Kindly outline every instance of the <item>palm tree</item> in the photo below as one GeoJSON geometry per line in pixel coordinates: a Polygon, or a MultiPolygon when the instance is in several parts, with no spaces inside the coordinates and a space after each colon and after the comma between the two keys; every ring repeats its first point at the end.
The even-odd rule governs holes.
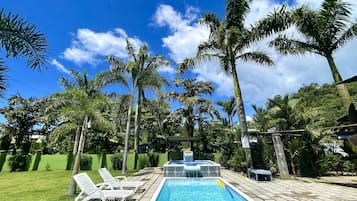
{"type": "MultiPolygon", "coordinates": [[[[261,24],[258,24],[257,28],[247,28],[244,25],[244,19],[249,10],[249,6],[250,0],[228,0],[226,6],[226,16],[223,22],[213,13],[207,13],[200,22],[208,26],[210,30],[209,39],[199,45],[198,50],[197,57],[193,59],[186,59],[180,66],[179,72],[183,72],[192,67],[198,62],[204,60],[209,60],[213,58],[218,58],[222,69],[233,78],[235,100],[239,119],[239,123],[242,134],[242,141],[248,142],[249,137],[245,112],[241,90],[239,83],[236,63],[238,59],[243,62],[247,62],[252,61],[264,65],[270,66],[274,64],[270,57],[265,52],[259,51],[247,51],[252,44],[254,42],[273,32],[273,27],[277,30],[282,26],[278,26],[275,19],[271,19],[261,24]]],[[[245,149],[248,167],[251,166],[251,156],[249,143],[242,143],[245,149]]]]}
{"type": "Polygon", "coordinates": [[[230,97],[230,99],[226,101],[217,101],[216,104],[222,107],[222,110],[227,114],[228,118],[228,124],[231,129],[233,129],[233,123],[234,125],[233,118],[237,112],[235,104],[235,99],[234,97],[230,97]]]}
{"type": "Polygon", "coordinates": [[[331,73],[343,103],[344,107],[348,110],[352,102],[350,95],[344,84],[337,84],[343,80],[338,70],[333,57],[333,53],[339,48],[340,48],[357,35],[357,23],[350,23],[351,15],[351,11],[350,4],[341,0],[324,0],[319,11],[312,10],[306,6],[303,6],[292,11],[292,17],[293,23],[298,31],[305,37],[302,40],[290,38],[287,36],[282,34],[270,43],[270,45],[276,48],[281,54],[296,54],[301,55],[309,52],[325,57],[329,65],[331,73]]]}
{"type": "MultiPolygon", "coordinates": [[[[30,24],[23,19],[18,16],[11,13],[5,13],[4,10],[0,10],[0,40],[1,48],[5,49],[7,57],[15,57],[22,56],[27,57],[26,65],[34,69],[38,69],[46,63],[47,44],[45,36],[38,30],[36,26],[30,24]]],[[[4,74],[8,68],[4,64],[3,60],[0,57],[0,92],[1,96],[6,87],[4,74]]]]}
{"type": "MultiPolygon", "coordinates": [[[[197,114],[206,113],[210,113],[213,111],[207,101],[200,96],[206,94],[212,94],[214,90],[212,83],[208,82],[198,81],[195,79],[175,79],[174,82],[177,87],[182,86],[184,91],[180,93],[173,91],[168,93],[167,96],[171,99],[179,101],[182,107],[172,112],[166,119],[183,119],[186,131],[189,137],[193,137],[194,132],[194,128],[196,120],[200,118],[195,115],[197,114]],[[202,103],[206,104],[207,108],[202,108],[200,112],[200,107],[202,103]],[[198,109],[195,111],[196,107],[198,109]]],[[[191,142],[191,149],[193,149],[193,142],[191,142]]],[[[169,122],[173,122],[172,120],[169,122]]]]}
{"type": "Polygon", "coordinates": [[[304,127],[304,125],[300,117],[300,113],[297,109],[297,104],[299,101],[299,99],[293,99],[291,96],[287,95],[283,96],[278,95],[273,98],[268,100],[266,105],[267,105],[268,114],[271,118],[271,125],[275,125],[277,130],[287,130],[298,129],[302,127],[304,127]]]}
{"type": "Polygon", "coordinates": [[[135,155],[135,160],[134,168],[138,167],[137,166],[138,154],[138,141],[140,134],[140,127],[142,102],[145,97],[144,90],[150,89],[156,91],[160,91],[163,84],[169,85],[169,83],[165,78],[161,77],[157,71],[158,67],[169,65],[169,61],[164,59],[161,55],[157,55],[150,57],[149,53],[148,46],[145,44],[137,50],[134,47],[128,39],[126,40],[127,44],[126,49],[131,60],[126,64],[117,58],[113,57],[107,57],[107,61],[111,64],[111,68],[113,72],[124,72],[128,74],[128,78],[131,82],[130,91],[131,89],[131,103],[129,107],[127,124],[125,141],[124,156],[122,169],[122,173],[125,174],[126,170],[126,166],[128,147],[129,136],[130,126],[130,118],[132,107],[135,97],[135,92],[137,92],[137,107],[135,117],[134,143],[135,155]]]}
{"type": "Polygon", "coordinates": [[[264,108],[257,107],[257,106],[253,104],[252,106],[255,112],[255,113],[252,118],[252,126],[262,132],[266,132],[270,127],[270,120],[268,116],[268,110],[262,109],[264,108]]]}
{"type": "MultiPolygon", "coordinates": [[[[71,70],[71,75],[74,80],[73,82],[63,77],[59,79],[60,84],[66,89],[64,92],[54,94],[51,99],[52,103],[48,110],[48,112],[55,110],[60,111],[59,113],[64,120],[68,119],[79,124],[77,129],[73,151],[76,155],[72,175],[77,174],[79,170],[80,158],[83,148],[89,125],[89,122],[94,121],[100,116],[99,113],[109,102],[108,98],[101,93],[101,89],[110,81],[106,72],[100,73],[90,80],[88,78],[86,72],[80,73],[74,70],[71,70]]],[[[76,187],[73,177],[72,179],[67,194],[70,195],[74,195],[76,187]]]]}

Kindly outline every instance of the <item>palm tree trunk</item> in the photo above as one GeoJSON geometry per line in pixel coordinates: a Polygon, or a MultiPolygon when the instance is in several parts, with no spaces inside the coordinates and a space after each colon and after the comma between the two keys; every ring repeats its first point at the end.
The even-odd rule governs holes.
{"type": "Polygon", "coordinates": [[[80,165],[80,160],[82,147],[85,135],[87,131],[88,117],[89,116],[86,116],[83,122],[82,129],[78,145],[78,149],[75,160],[73,168],[72,176],[71,180],[67,194],[68,196],[72,196],[75,194],[76,190],[76,184],[73,178],[74,175],[78,174],[80,165]]]}
{"type": "Polygon", "coordinates": [[[138,155],[139,138],[140,134],[140,130],[141,114],[141,108],[142,104],[141,95],[141,90],[139,89],[138,99],[136,112],[135,117],[135,123],[134,140],[134,148],[135,152],[134,161],[134,169],[137,169],[138,155]]]}
{"type": "Polygon", "coordinates": [[[249,136],[246,119],[245,111],[240,88],[238,80],[237,72],[236,71],[234,63],[232,69],[232,70],[234,86],[234,92],[236,100],[236,105],[239,118],[239,124],[242,135],[242,145],[245,151],[246,158],[247,162],[247,166],[249,169],[252,165],[252,161],[250,148],[249,141],[249,136]]]}
{"type": "Polygon", "coordinates": [[[131,113],[134,97],[134,90],[132,90],[132,94],[131,94],[129,106],[128,111],[128,116],[126,128],[125,141],[124,149],[124,153],[122,167],[122,174],[126,174],[126,168],[128,152],[129,142],[130,125],[131,123],[131,113]]]}
{"type": "MultiPolygon", "coordinates": [[[[352,100],[349,92],[347,88],[344,84],[337,84],[336,87],[339,94],[342,100],[343,105],[347,113],[352,102],[352,100]]],[[[337,68],[333,58],[331,55],[327,55],[326,57],[328,61],[331,72],[335,83],[341,82],[342,80],[342,78],[337,68]]]]}
{"type": "Polygon", "coordinates": [[[78,150],[79,140],[81,131],[80,126],[78,126],[76,132],[75,138],[73,152],[72,150],[73,155],[77,155],[76,154],[78,150]]]}

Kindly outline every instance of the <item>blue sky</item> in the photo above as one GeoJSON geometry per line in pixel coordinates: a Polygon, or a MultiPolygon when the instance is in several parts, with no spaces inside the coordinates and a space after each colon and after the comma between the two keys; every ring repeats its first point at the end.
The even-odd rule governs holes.
{"type": "MultiPolygon", "coordinates": [[[[9,58],[4,61],[9,68],[8,77],[8,88],[5,94],[6,98],[16,94],[26,97],[34,96],[43,97],[62,90],[56,81],[61,76],[68,76],[68,69],[74,69],[80,71],[86,70],[91,77],[101,70],[108,69],[109,65],[102,59],[107,55],[115,55],[123,59],[126,59],[125,48],[125,38],[129,37],[137,45],[147,43],[152,54],[161,54],[172,61],[171,67],[161,69],[162,75],[170,79],[174,78],[175,63],[186,57],[191,57],[195,55],[197,45],[208,36],[208,29],[197,24],[197,19],[207,12],[213,12],[222,17],[224,17],[225,1],[221,0],[212,1],[194,0],[186,0],[182,1],[174,0],[149,1],[135,0],[126,1],[104,0],[62,0],[58,1],[38,0],[0,0],[0,7],[7,12],[11,12],[20,16],[38,27],[40,31],[47,36],[49,51],[47,68],[39,72],[26,67],[24,59],[20,58],[16,59],[9,58]]],[[[332,79],[326,62],[323,58],[312,55],[301,57],[294,56],[284,57],[267,48],[266,40],[255,45],[252,49],[266,50],[277,64],[271,69],[252,64],[238,64],[238,73],[248,116],[252,114],[251,103],[262,107],[266,100],[278,94],[293,93],[300,87],[312,83],[331,83],[332,79]]],[[[201,80],[214,82],[216,89],[213,100],[224,100],[233,95],[233,86],[231,78],[221,71],[216,61],[201,63],[201,66],[189,73],[201,80]]],[[[351,77],[357,73],[355,53],[357,49],[357,41],[355,38],[335,54],[336,62],[344,79],[351,77]]],[[[246,23],[248,25],[261,18],[281,4],[276,0],[255,0],[251,5],[251,11],[247,16],[246,23]]],[[[291,0],[287,2],[292,6],[298,6],[305,4],[313,8],[318,8],[323,0],[291,0]]],[[[352,5],[354,22],[357,17],[355,0],[348,0],[352,5]]],[[[7,99],[0,99],[0,106],[7,103],[7,99]]],[[[292,35],[299,37],[293,30],[289,30],[292,35]]]]}

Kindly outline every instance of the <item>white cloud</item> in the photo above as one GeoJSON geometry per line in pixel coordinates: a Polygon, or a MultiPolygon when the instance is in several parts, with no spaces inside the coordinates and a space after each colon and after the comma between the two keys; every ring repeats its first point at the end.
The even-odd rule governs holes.
{"type": "MultiPolygon", "coordinates": [[[[270,49],[267,50],[273,59],[276,65],[272,68],[263,67],[258,64],[252,63],[244,64],[237,62],[237,70],[244,100],[247,108],[252,103],[263,106],[267,99],[279,94],[292,93],[304,85],[308,85],[311,83],[332,83],[333,80],[327,62],[323,57],[315,55],[307,54],[303,56],[282,56],[270,49]]],[[[162,26],[167,26],[171,32],[168,36],[162,38],[164,47],[169,49],[171,58],[176,62],[180,62],[183,58],[195,56],[198,44],[202,41],[207,39],[209,33],[207,28],[198,25],[195,21],[176,11],[171,6],[163,5],[158,7],[154,19],[157,25],[162,26]]],[[[211,81],[215,83],[217,87],[216,92],[219,95],[229,97],[233,95],[233,82],[231,77],[226,75],[220,68],[217,60],[200,64],[193,72],[197,74],[198,79],[206,81],[211,81]]],[[[345,79],[357,74],[357,69],[355,65],[357,61],[355,54],[357,50],[357,39],[354,39],[334,54],[335,61],[343,78],[345,79]]],[[[257,20],[265,16],[277,6],[276,1],[272,0],[255,0],[251,5],[251,10],[246,19],[246,25],[252,24],[257,20]]],[[[291,6],[300,6],[305,3],[310,7],[316,9],[320,7],[323,0],[296,0],[291,6]]],[[[348,0],[352,5],[352,9],[353,22],[357,16],[357,3],[352,0],[348,0]]],[[[253,49],[267,49],[267,39],[255,45],[253,49]]],[[[289,29],[289,34],[295,37],[302,37],[290,30],[289,29]]]]}
{"type": "Polygon", "coordinates": [[[157,9],[154,18],[154,22],[159,26],[168,26],[172,33],[172,35],[162,38],[163,46],[168,48],[170,51],[169,55],[174,61],[178,63],[182,61],[183,59],[194,56],[196,54],[199,43],[207,39],[209,35],[209,29],[196,23],[192,23],[197,17],[198,9],[191,7],[187,8],[185,15],[183,16],[172,8],[171,6],[165,5],[160,5],[157,9]]]}
{"type": "Polygon", "coordinates": [[[175,69],[171,66],[160,66],[157,70],[159,71],[157,72],[163,73],[174,74],[175,73],[175,69]]]}
{"type": "Polygon", "coordinates": [[[67,69],[60,63],[55,59],[54,58],[51,62],[51,64],[55,66],[57,69],[58,70],[61,72],[68,74],[70,74],[70,71],[67,69]]]}
{"type": "MultiPolygon", "coordinates": [[[[117,28],[112,31],[104,32],[95,32],[89,29],[78,29],[74,39],[72,42],[71,46],[64,51],[63,56],[64,58],[73,62],[80,65],[84,63],[95,64],[103,60],[103,56],[115,56],[121,58],[127,58],[126,43],[126,38],[128,37],[126,33],[123,29],[117,28]]],[[[139,39],[135,38],[130,38],[130,40],[136,48],[142,44],[142,43],[139,39]]]]}

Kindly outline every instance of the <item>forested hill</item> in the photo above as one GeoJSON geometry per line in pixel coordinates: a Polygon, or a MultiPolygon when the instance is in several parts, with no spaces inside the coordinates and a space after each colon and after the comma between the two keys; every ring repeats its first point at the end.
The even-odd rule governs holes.
{"type": "MultiPolygon", "coordinates": [[[[321,86],[315,83],[299,88],[298,92],[291,95],[290,99],[298,99],[296,107],[301,113],[302,117],[309,120],[308,124],[311,124],[317,126],[333,126],[339,124],[338,120],[342,117],[348,113],[344,109],[336,88],[334,84],[325,84],[321,86]]],[[[348,83],[347,86],[349,90],[352,97],[354,103],[357,104],[357,83],[348,83]]]]}

